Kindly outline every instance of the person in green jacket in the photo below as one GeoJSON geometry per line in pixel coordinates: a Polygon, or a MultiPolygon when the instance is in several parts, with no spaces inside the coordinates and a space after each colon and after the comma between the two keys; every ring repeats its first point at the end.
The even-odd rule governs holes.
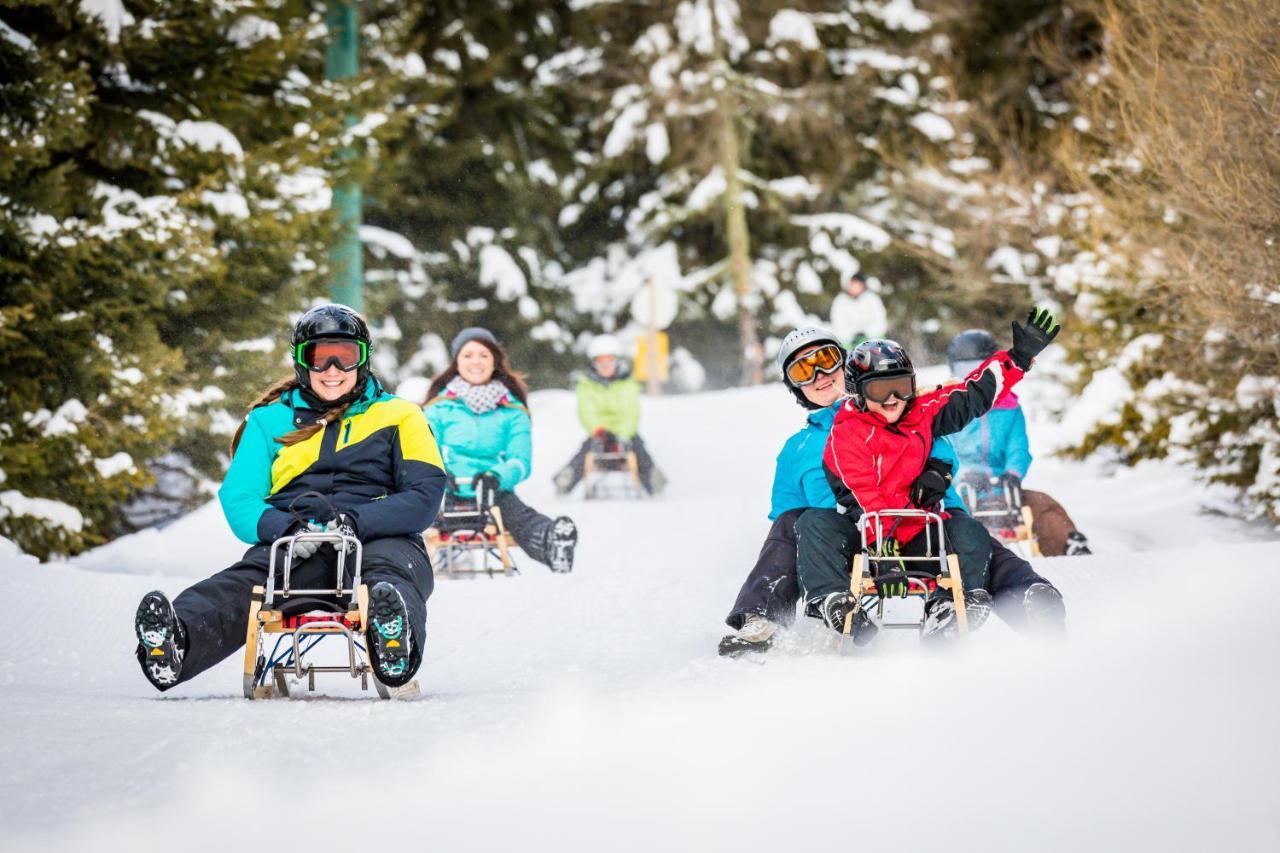
{"type": "Polygon", "coordinates": [[[553,479],[558,495],[567,494],[582,480],[587,453],[609,449],[630,450],[635,452],[641,485],[651,496],[660,492],[667,481],[655,464],[638,432],[640,413],[640,385],[631,375],[630,366],[622,356],[621,344],[614,335],[602,334],[593,338],[587,350],[592,372],[578,380],[577,397],[579,419],[589,435],[573,458],[553,479]]]}
{"type": "Polygon", "coordinates": [[[569,517],[549,518],[523,503],[514,493],[515,486],[529,477],[532,465],[531,420],[527,406],[528,390],[521,375],[511,368],[507,355],[491,332],[478,326],[461,330],[451,343],[452,363],[432,381],[424,411],[440,449],[448,479],[447,500],[480,500],[499,509],[506,527],[526,555],[560,573],[572,570],[577,537],[577,527],[569,517]]]}

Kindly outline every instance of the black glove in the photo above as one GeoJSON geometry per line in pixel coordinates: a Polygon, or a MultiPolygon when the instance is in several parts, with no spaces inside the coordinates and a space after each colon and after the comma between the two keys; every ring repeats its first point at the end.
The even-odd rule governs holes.
{"type": "Polygon", "coordinates": [[[911,502],[920,509],[930,509],[942,501],[951,484],[953,467],[948,461],[931,457],[926,462],[924,471],[914,480],[910,487],[909,494],[911,502]]]}
{"type": "Polygon", "coordinates": [[[880,546],[881,557],[875,564],[876,569],[874,579],[878,595],[882,598],[907,597],[909,586],[906,573],[905,563],[899,559],[894,559],[900,555],[900,546],[896,539],[890,537],[881,541],[880,546]]]}
{"type": "Polygon", "coordinates": [[[491,472],[486,472],[473,479],[472,484],[476,497],[477,505],[486,509],[495,504],[500,486],[498,477],[491,472]]]}
{"type": "MultiPolygon", "coordinates": [[[[336,533],[359,540],[357,524],[355,518],[347,513],[341,512],[324,527],[326,532],[336,533]]],[[[354,550],[354,544],[349,543],[345,546],[348,553],[354,550]]],[[[332,545],[337,550],[340,546],[336,543],[332,545]]]]}
{"type": "Polygon", "coordinates": [[[1010,358],[1023,372],[1029,369],[1034,358],[1040,354],[1060,331],[1060,326],[1048,309],[1033,308],[1029,311],[1027,325],[1020,324],[1015,321],[1012,325],[1013,344],[1009,351],[1010,358]]]}
{"type": "Polygon", "coordinates": [[[1021,503],[1021,479],[1015,472],[1006,472],[999,477],[999,489],[1002,494],[1006,493],[1012,495],[1014,501],[1019,504],[1021,503]]]}

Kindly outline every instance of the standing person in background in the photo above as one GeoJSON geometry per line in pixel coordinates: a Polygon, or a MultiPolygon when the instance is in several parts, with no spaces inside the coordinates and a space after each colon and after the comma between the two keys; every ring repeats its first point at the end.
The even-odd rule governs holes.
{"type": "MultiPolygon", "coordinates": [[[[1061,504],[1044,492],[1023,489],[1021,484],[1032,461],[1025,417],[1016,394],[1011,389],[1001,395],[987,414],[971,422],[952,439],[961,464],[956,473],[957,482],[968,482],[974,489],[976,503],[981,504],[994,500],[1004,501],[1000,496],[1007,485],[1030,508],[1033,516],[1033,532],[1044,556],[1086,555],[1091,553],[1087,539],[1078,529],[1061,504]]],[[[947,352],[948,364],[953,376],[965,376],[997,351],[997,343],[989,331],[972,328],[959,334],[950,342],[947,352]]]]}
{"type": "Polygon", "coordinates": [[[579,420],[590,435],[572,459],[554,478],[557,495],[564,495],[571,491],[583,477],[587,454],[593,450],[600,451],[613,446],[635,452],[641,486],[651,495],[659,493],[665,485],[666,479],[657,468],[638,432],[641,392],[640,384],[631,377],[631,366],[622,356],[621,342],[613,335],[601,334],[592,339],[587,352],[591,366],[591,372],[578,380],[577,399],[579,420]]]}
{"type": "Polygon", "coordinates": [[[848,278],[843,287],[843,292],[837,295],[832,303],[830,325],[844,346],[853,347],[865,340],[885,338],[888,327],[886,309],[878,294],[868,289],[865,280],[857,273],[848,278]]]}
{"type": "Polygon", "coordinates": [[[452,497],[473,500],[480,484],[480,494],[499,508],[506,526],[524,552],[557,572],[571,572],[578,533],[574,522],[566,516],[551,519],[524,504],[514,493],[515,486],[529,477],[532,465],[531,421],[527,406],[528,390],[522,376],[511,368],[506,354],[490,331],[476,326],[461,330],[451,343],[452,364],[431,382],[424,410],[442,454],[452,497]]]}

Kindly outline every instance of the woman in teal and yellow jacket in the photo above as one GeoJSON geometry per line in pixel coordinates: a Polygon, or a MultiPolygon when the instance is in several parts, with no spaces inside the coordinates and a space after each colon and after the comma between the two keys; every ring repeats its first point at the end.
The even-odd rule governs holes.
{"type": "MultiPolygon", "coordinates": [[[[369,368],[370,336],[365,320],[344,305],[321,305],[305,313],[292,332],[295,376],[270,386],[253,405],[233,440],[231,465],[218,495],[232,532],[252,546],[237,564],[183,591],[172,603],[159,591],[148,593],[136,613],[137,655],[146,677],[162,691],[213,666],[244,645],[252,587],[265,584],[272,541],[304,529],[340,531],[361,540],[363,552],[362,578],[371,590],[366,645],[380,681],[393,687],[409,682],[420,664],[425,637],[426,603],[434,582],[421,534],[435,519],[446,483],[442,459],[419,406],[386,393],[369,368]]],[[[320,588],[333,582],[338,546],[301,541],[294,546],[293,586],[320,588]]]]}
{"type": "Polygon", "coordinates": [[[531,420],[527,407],[528,390],[520,375],[512,370],[505,353],[489,330],[473,326],[460,332],[452,341],[450,366],[432,381],[424,411],[440,446],[452,496],[470,500],[477,495],[500,508],[505,525],[527,555],[558,572],[571,572],[578,529],[569,517],[550,518],[525,505],[514,493],[515,486],[529,477],[532,466],[531,420]]]}

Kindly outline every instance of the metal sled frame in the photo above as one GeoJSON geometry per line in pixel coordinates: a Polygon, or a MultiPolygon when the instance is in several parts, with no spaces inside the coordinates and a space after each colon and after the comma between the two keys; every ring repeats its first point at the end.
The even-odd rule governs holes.
{"type": "Polygon", "coordinates": [[[637,453],[627,445],[620,444],[618,450],[589,450],[586,455],[583,468],[584,498],[588,500],[614,497],[632,499],[642,498],[645,494],[640,478],[637,453]],[[619,484],[617,474],[626,474],[625,483],[619,484]]]}
{"type": "MultiPolygon", "coordinates": [[[[478,502],[463,509],[442,507],[437,520],[446,522],[428,529],[423,537],[435,572],[440,576],[461,577],[512,575],[519,573],[510,552],[515,546],[514,538],[505,527],[501,511],[496,505],[482,511],[478,502]],[[480,555],[479,566],[473,558],[480,555]]],[[[470,479],[458,479],[459,484],[471,483],[470,479]]]]}
{"type": "Polygon", "coordinates": [[[935,588],[950,590],[955,608],[957,626],[962,636],[969,633],[963,586],[957,555],[947,553],[942,516],[938,514],[923,510],[904,509],[865,513],[858,520],[859,535],[863,544],[860,551],[854,556],[851,568],[850,591],[857,601],[857,607],[846,616],[840,645],[843,652],[851,633],[856,612],[865,611],[879,628],[919,630],[923,628],[923,620],[904,622],[886,622],[884,615],[885,600],[878,595],[873,577],[873,566],[884,558],[907,563],[936,564],[936,571],[907,571],[908,597],[925,596],[935,588]],[[896,521],[906,518],[919,518],[925,520],[926,556],[889,557],[879,552],[878,547],[884,540],[884,520],[896,521]],[[866,545],[868,529],[874,529],[877,551],[873,554],[866,545]],[[933,544],[936,531],[937,549],[933,544]]]}
{"type": "Polygon", "coordinates": [[[361,582],[362,546],[358,539],[333,532],[305,532],[275,540],[271,547],[267,583],[253,588],[247,628],[243,684],[246,699],[289,697],[288,675],[307,680],[309,692],[315,690],[315,673],[345,673],[360,680],[362,690],[366,690],[371,677],[379,698],[388,699],[417,695],[419,689],[416,680],[397,688],[380,683],[373,671],[366,650],[359,638],[368,623],[368,588],[361,582]],[[306,541],[335,545],[338,549],[335,586],[321,589],[293,589],[290,583],[295,544],[306,541]],[[312,664],[306,661],[306,655],[328,636],[341,635],[347,641],[348,661],[346,666],[312,664]],[[305,596],[323,597],[312,610],[285,615],[290,602],[306,605],[305,596]],[[354,548],[351,585],[344,587],[349,547],[354,548]],[[278,635],[270,656],[264,653],[266,634],[278,635]],[[277,558],[282,547],[285,551],[277,588],[277,558]]]}
{"type": "Polygon", "coordinates": [[[1033,527],[1034,516],[1030,507],[1023,504],[1021,490],[1005,482],[1002,494],[1004,501],[1004,508],[979,509],[976,491],[971,483],[961,483],[957,488],[962,500],[970,510],[970,515],[979,521],[1002,542],[1022,545],[1026,550],[1026,556],[1034,558],[1042,556],[1038,541],[1034,534],[1033,527]]]}

